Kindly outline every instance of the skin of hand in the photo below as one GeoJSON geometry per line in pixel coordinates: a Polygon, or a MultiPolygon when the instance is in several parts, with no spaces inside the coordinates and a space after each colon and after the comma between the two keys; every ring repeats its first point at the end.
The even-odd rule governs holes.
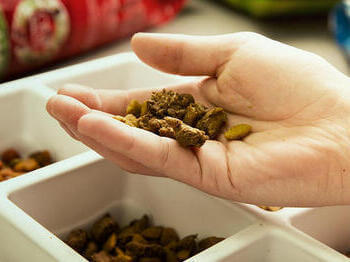
{"type": "Polygon", "coordinates": [[[228,127],[235,124],[246,123],[252,125],[254,132],[242,141],[227,141],[221,136],[218,141],[207,141],[201,148],[187,149],[180,147],[175,140],[159,136],[146,131],[128,126],[111,118],[110,115],[123,115],[130,99],[146,100],[154,90],[117,90],[118,79],[110,79],[116,90],[97,90],[72,84],[61,89],[48,101],[47,110],[72,137],[82,142],[127,171],[140,174],[167,177],[183,182],[208,193],[231,200],[260,205],[285,206],[317,206],[350,204],[350,79],[319,56],[272,40],[254,33],[243,32],[232,34],[206,37],[198,36],[148,34],[136,34],[132,40],[133,50],[142,61],[159,70],[174,74],[206,77],[194,82],[168,88],[181,93],[191,93],[201,103],[223,107],[229,114],[228,127]]]}

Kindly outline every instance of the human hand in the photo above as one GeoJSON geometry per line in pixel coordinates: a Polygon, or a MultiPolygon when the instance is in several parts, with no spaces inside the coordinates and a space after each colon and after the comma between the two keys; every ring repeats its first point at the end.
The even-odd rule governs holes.
{"type": "Polygon", "coordinates": [[[148,98],[152,90],[98,90],[72,85],[62,88],[47,104],[47,111],[59,121],[63,128],[71,135],[126,170],[135,173],[167,177],[186,183],[210,194],[229,199],[253,204],[279,206],[318,206],[350,203],[350,145],[349,128],[350,106],[349,79],[317,55],[294,48],[252,33],[237,33],[229,35],[204,37],[169,35],[137,34],[132,41],[133,49],[140,59],[157,69],[173,74],[203,76],[209,77],[196,82],[168,88],[181,93],[192,93],[196,100],[204,104],[223,107],[229,114],[228,126],[243,123],[251,124],[254,132],[242,141],[227,141],[221,136],[218,141],[207,141],[201,148],[191,149],[182,148],[175,140],[159,136],[141,129],[133,128],[111,118],[109,114],[123,115],[127,104],[132,99],[144,100],[148,98]]]}

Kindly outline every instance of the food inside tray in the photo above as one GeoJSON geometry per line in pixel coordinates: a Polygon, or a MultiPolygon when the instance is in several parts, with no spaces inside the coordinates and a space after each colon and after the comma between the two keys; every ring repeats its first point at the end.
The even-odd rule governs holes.
{"type": "Polygon", "coordinates": [[[183,261],[212,246],[225,239],[224,238],[214,237],[208,237],[198,241],[196,234],[187,236],[180,239],[175,229],[170,227],[156,226],[152,225],[148,216],[146,215],[139,219],[131,221],[130,224],[124,227],[120,227],[117,221],[112,218],[108,213],[93,224],[89,232],[79,229],[72,230],[67,238],[66,243],[76,251],[90,261],[97,262],[172,262],[183,261]]]}
{"type": "Polygon", "coordinates": [[[273,212],[281,210],[283,207],[279,207],[267,206],[258,206],[262,209],[264,209],[264,210],[273,212]]]}
{"type": "MultiPolygon", "coordinates": [[[[217,139],[222,132],[223,127],[226,125],[228,118],[227,114],[222,107],[213,107],[209,108],[195,101],[194,97],[190,94],[180,94],[173,91],[162,90],[162,91],[152,93],[151,98],[141,103],[133,99],[126,108],[126,116],[115,116],[114,118],[130,126],[141,128],[159,135],[176,139],[181,146],[186,147],[200,147],[209,139],[217,139]]],[[[226,131],[225,136],[227,140],[235,140],[242,139],[251,133],[251,126],[246,124],[240,124],[232,127],[226,131]]]]}
{"type": "Polygon", "coordinates": [[[51,164],[53,161],[50,152],[46,150],[33,152],[28,157],[24,158],[21,156],[19,152],[12,148],[8,149],[1,153],[0,170],[0,181],[4,181],[21,175],[23,174],[51,164]]]}

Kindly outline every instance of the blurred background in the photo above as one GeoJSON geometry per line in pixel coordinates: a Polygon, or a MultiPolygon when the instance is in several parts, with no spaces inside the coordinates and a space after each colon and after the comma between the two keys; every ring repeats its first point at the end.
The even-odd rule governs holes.
{"type": "Polygon", "coordinates": [[[3,81],[50,70],[110,55],[131,50],[129,41],[132,34],[137,31],[145,31],[161,33],[174,33],[204,35],[224,34],[242,31],[251,31],[259,33],[279,41],[319,54],[343,72],[348,74],[347,53],[348,35],[350,31],[348,25],[349,1],[324,0],[188,0],[61,0],[0,0],[3,15],[0,21],[0,71],[3,81]]]}

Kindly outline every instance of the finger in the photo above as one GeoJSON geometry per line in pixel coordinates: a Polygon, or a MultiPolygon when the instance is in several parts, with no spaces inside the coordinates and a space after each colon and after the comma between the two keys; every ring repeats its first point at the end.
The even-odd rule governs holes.
{"type": "Polygon", "coordinates": [[[162,175],[158,173],[153,170],[146,167],[138,162],[131,159],[125,156],[124,155],[111,150],[93,139],[89,137],[79,134],[79,140],[87,146],[92,149],[105,158],[111,161],[117,165],[121,168],[128,172],[152,176],[160,176],[162,175]]]}
{"type": "MultiPolygon", "coordinates": [[[[137,99],[135,100],[142,101],[148,99],[153,91],[158,91],[165,88],[137,89],[127,91],[123,90],[96,90],[85,86],[73,84],[68,84],[70,85],[66,85],[58,91],[58,94],[68,96],[74,98],[84,104],[88,107],[92,109],[98,110],[116,115],[125,115],[125,111],[127,106],[132,99],[137,99]]],[[[190,93],[194,95],[196,99],[203,100],[203,97],[197,92],[198,88],[197,87],[200,81],[195,81],[197,82],[182,84],[183,85],[170,86],[164,89],[171,89],[171,90],[183,93],[190,93]]]]}
{"type": "Polygon", "coordinates": [[[182,35],[160,34],[153,34],[137,33],[132,39],[132,47],[134,51],[140,59],[154,68],[170,73],[184,75],[197,75],[216,76],[218,71],[231,57],[234,52],[247,41],[257,36],[251,33],[239,33],[215,36],[196,36],[182,35]]]}
{"type": "Polygon", "coordinates": [[[78,126],[78,132],[95,140],[114,152],[120,153],[133,160],[159,173],[189,184],[194,185],[200,184],[201,170],[196,157],[191,150],[182,148],[175,140],[158,136],[150,132],[140,129],[131,127],[124,124],[111,118],[92,113],[82,117],[79,121],[78,126]]]}
{"type": "Polygon", "coordinates": [[[82,103],[75,99],[71,97],[63,95],[55,95],[48,101],[47,106],[47,110],[54,118],[63,123],[71,130],[76,130],[78,120],[85,114],[89,113],[92,110],[82,103]]]}
{"type": "MultiPolygon", "coordinates": [[[[82,135],[78,132],[64,123],[59,121],[60,126],[73,138],[83,143],[94,150],[102,156],[114,162],[120,167],[125,170],[132,173],[137,173],[146,175],[159,176],[161,175],[152,170],[147,168],[139,163],[128,158],[122,155],[112,151],[90,138],[86,136],[82,135]]],[[[94,112],[97,114],[102,115],[102,112],[94,112]]]]}
{"type": "Polygon", "coordinates": [[[96,89],[91,88],[89,87],[77,84],[66,84],[64,87],[59,89],[57,93],[61,95],[69,96],[74,98],[78,100],[87,106],[92,109],[101,110],[102,106],[102,103],[99,95],[96,89]]]}
{"type": "Polygon", "coordinates": [[[69,129],[67,125],[62,122],[59,121],[60,126],[74,139],[77,140],[79,140],[76,134],[69,129]]]}

